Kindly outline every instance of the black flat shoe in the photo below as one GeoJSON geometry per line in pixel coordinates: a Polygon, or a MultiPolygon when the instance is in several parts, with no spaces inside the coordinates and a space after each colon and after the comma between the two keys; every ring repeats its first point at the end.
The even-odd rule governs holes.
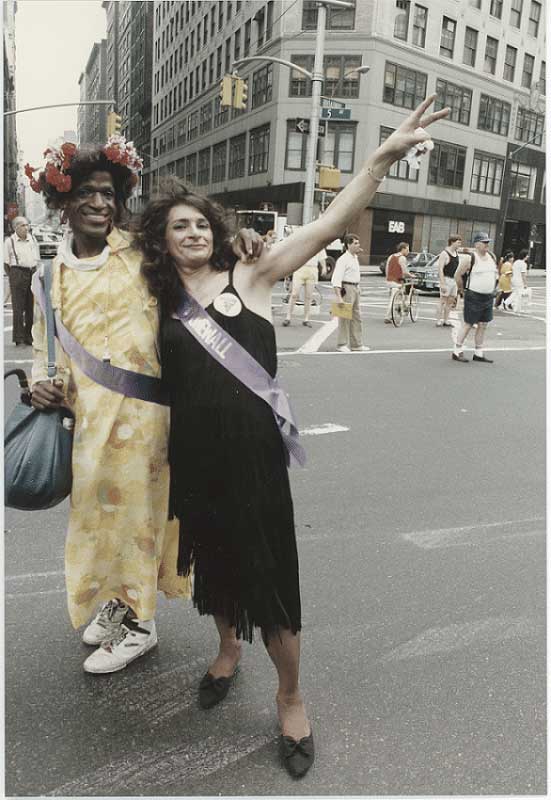
{"type": "Polygon", "coordinates": [[[455,354],[457,353],[452,353],[452,359],[463,363],[468,363],[468,359],[462,354],[464,353],[455,354]]]}
{"type": "Polygon", "coordinates": [[[199,700],[200,706],[204,709],[212,708],[224,699],[228,693],[231,684],[236,675],[237,669],[231,677],[223,677],[216,678],[208,671],[202,679],[199,686],[199,700]]]}
{"type": "Polygon", "coordinates": [[[493,360],[488,358],[484,356],[481,356],[473,355],[473,361],[478,362],[490,363],[494,363],[493,360]]]}
{"type": "Polygon", "coordinates": [[[313,764],[315,755],[314,748],[313,735],[311,731],[311,734],[297,741],[289,736],[280,735],[279,740],[280,753],[285,767],[291,776],[295,778],[303,777],[313,764]]]}

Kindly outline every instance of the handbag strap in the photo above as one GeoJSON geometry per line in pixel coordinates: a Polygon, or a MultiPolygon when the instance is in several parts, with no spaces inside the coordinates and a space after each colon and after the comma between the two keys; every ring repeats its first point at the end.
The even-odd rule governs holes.
{"type": "Polygon", "coordinates": [[[16,265],[17,266],[19,266],[19,262],[15,246],[15,238],[16,234],[13,234],[10,238],[10,240],[14,257],[16,265]]]}
{"type": "Polygon", "coordinates": [[[45,262],[44,267],[43,279],[44,285],[44,296],[45,306],[44,311],[46,323],[47,343],[47,373],[48,377],[53,379],[57,373],[55,353],[55,322],[51,299],[52,275],[51,262],[45,262]]]}
{"type": "Polygon", "coordinates": [[[97,358],[88,352],[65,327],[58,311],[53,311],[51,301],[51,285],[52,281],[51,264],[44,263],[44,287],[41,280],[34,282],[33,289],[38,302],[46,317],[48,345],[48,374],[50,378],[50,362],[53,362],[55,376],[55,349],[53,345],[53,335],[57,336],[59,342],[64,351],[90,379],[110,390],[131,398],[138,399],[163,405],[169,404],[161,379],[114,366],[97,358]],[[49,350],[51,342],[53,353],[49,350]]]}
{"type": "Polygon", "coordinates": [[[290,455],[294,457],[298,464],[304,466],[306,459],[305,451],[298,441],[299,434],[288,395],[278,383],[277,378],[273,378],[256,359],[211,317],[196,300],[182,289],[181,300],[176,310],[172,316],[180,320],[186,329],[213,358],[250,390],[270,406],[275,416],[287,453],[287,463],[290,464],[290,455]],[[287,433],[285,426],[289,429],[287,433]]]}

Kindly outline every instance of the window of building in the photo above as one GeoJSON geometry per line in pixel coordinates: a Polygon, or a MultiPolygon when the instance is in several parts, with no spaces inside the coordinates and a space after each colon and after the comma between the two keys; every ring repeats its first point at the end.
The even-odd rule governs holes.
{"type": "Polygon", "coordinates": [[[220,79],[222,75],[222,44],[217,48],[216,61],[216,79],[220,79]]]}
{"type": "Polygon", "coordinates": [[[206,59],[202,62],[201,69],[201,73],[202,77],[201,82],[201,90],[204,92],[207,86],[207,59],[206,59]]]}
{"type": "Polygon", "coordinates": [[[292,170],[305,170],[306,149],[308,137],[296,130],[296,120],[287,120],[287,137],[286,148],[285,169],[292,170]]]}
{"type": "Polygon", "coordinates": [[[249,20],[245,23],[244,42],[244,48],[243,52],[244,58],[248,56],[250,52],[251,34],[251,20],[249,20]]]}
{"type": "Polygon", "coordinates": [[[242,3],[242,0],[236,0],[236,6],[235,13],[236,15],[240,12],[242,3]]]}
{"type": "Polygon", "coordinates": [[[352,71],[361,66],[361,56],[335,56],[331,55],[324,58],[324,72],[325,78],[324,85],[324,89],[327,96],[342,97],[358,97],[359,93],[359,73],[352,71]],[[345,74],[349,77],[344,79],[345,74]]]}
{"type": "MultiPolygon", "coordinates": [[[[407,161],[404,159],[394,163],[388,173],[388,177],[413,182],[418,182],[419,176],[419,170],[411,169],[407,161]]],[[[380,129],[380,138],[379,143],[381,144],[390,136],[394,129],[389,127],[381,126],[380,129]]]]}
{"type": "Polygon", "coordinates": [[[183,84],[183,103],[186,104],[188,99],[188,78],[187,75],[184,79],[183,84]]]}
{"type": "Polygon", "coordinates": [[[179,51],[179,69],[181,70],[183,66],[183,44],[180,44],[179,51]]]}
{"type": "Polygon", "coordinates": [[[516,65],[517,49],[511,46],[507,45],[506,50],[504,66],[503,78],[508,81],[513,82],[516,65]]]}
{"type": "Polygon", "coordinates": [[[171,151],[174,147],[175,143],[174,134],[174,128],[172,127],[167,130],[166,137],[166,147],[167,151],[171,151]]]}
{"type": "Polygon", "coordinates": [[[249,175],[267,172],[268,168],[269,149],[270,137],[270,124],[250,130],[249,135],[249,164],[248,173],[249,175]]]}
{"type": "MultiPolygon", "coordinates": [[[[310,97],[312,93],[312,84],[310,79],[302,73],[291,69],[290,80],[289,96],[294,97],[310,97]]],[[[290,60],[297,65],[302,67],[310,72],[313,70],[314,60],[314,55],[293,55],[290,60]]]]}
{"type": "Polygon", "coordinates": [[[241,56],[241,34],[240,30],[236,30],[234,37],[234,60],[238,60],[241,56]]]}
{"type": "Polygon", "coordinates": [[[257,40],[256,44],[258,50],[263,46],[264,42],[264,25],[265,21],[264,10],[260,9],[255,16],[257,23],[257,40]]]}
{"type": "Polygon", "coordinates": [[[214,99],[214,127],[218,127],[228,121],[228,107],[220,107],[220,98],[217,94],[214,99]]]}
{"type": "Polygon", "coordinates": [[[197,155],[198,154],[194,153],[187,156],[186,161],[186,183],[191,186],[195,185],[196,181],[197,165],[197,155]]]}
{"type": "Polygon", "coordinates": [[[535,194],[535,189],[537,174],[537,167],[531,166],[519,162],[513,161],[510,167],[511,180],[510,189],[510,197],[515,199],[534,200],[535,194]]]}
{"type": "Polygon", "coordinates": [[[528,32],[531,36],[536,37],[538,36],[540,19],[541,15],[541,4],[535,0],[531,0],[528,27],[528,32]]]}
{"type": "Polygon", "coordinates": [[[487,36],[486,43],[484,65],[484,72],[491,74],[495,74],[498,48],[498,40],[494,39],[493,37],[487,36]]]}
{"type": "Polygon", "coordinates": [[[383,101],[394,105],[411,109],[415,108],[426,97],[426,91],[427,75],[423,73],[386,61],[384,82],[383,101]]]}
{"type": "Polygon", "coordinates": [[[417,46],[424,48],[425,46],[427,22],[428,13],[427,8],[421,5],[415,4],[414,8],[412,38],[412,43],[417,46]]]}
{"type": "MultiPolygon", "coordinates": [[[[331,30],[350,30],[354,28],[355,14],[355,8],[347,8],[327,7],[326,25],[326,29],[331,30]]],[[[316,0],[303,0],[302,27],[303,30],[316,30],[318,12],[316,0]]]]}
{"type": "Polygon", "coordinates": [[[517,28],[521,28],[521,17],[523,4],[523,0],[511,0],[510,25],[517,28]]]}
{"type": "Polygon", "coordinates": [[[203,25],[203,46],[206,46],[208,41],[208,14],[204,16],[203,25]]]}
{"type": "Polygon", "coordinates": [[[192,58],[194,57],[195,49],[195,36],[193,31],[190,36],[190,57],[192,58]]]}
{"type": "Polygon", "coordinates": [[[186,37],[184,44],[184,57],[186,64],[186,66],[189,60],[189,37],[186,37]]]}
{"type": "Polygon", "coordinates": [[[225,181],[226,177],[226,166],[227,160],[226,158],[227,142],[223,141],[213,146],[212,178],[213,183],[225,181]]]}
{"type": "Polygon", "coordinates": [[[517,140],[533,144],[537,146],[541,146],[543,137],[545,117],[544,115],[521,107],[519,107],[517,113],[515,133],[515,137],[517,140]]]}
{"type": "Polygon", "coordinates": [[[336,122],[329,123],[329,127],[324,144],[324,159],[329,158],[332,164],[344,173],[352,173],[354,166],[354,158],[356,126],[343,123],[336,122]]]}
{"type": "Polygon", "coordinates": [[[175,170],[177,176],[181,178],[185,178],[185,159],[184,157],[176,161],[175,170]]]}
{"type": "Polygon", "coordinates": [[[211,53],[209,57],[209,86],[210,84],[211,86],[214,81],[214,53],[211,53]]]}
{"type": "Polygon", "coordinates": [[[200,107],[200,119],[199,130],[200,134],[204,134],[211,130],[212,126],[212,102],[210,101],[200,107]]]}
{"type": "Polygon", "coordinates": [[[404,41],[407,41],[410,11],[410,0],[395,0],[396,9],[395,13],[394,32],[394,37],[404,41]]]}
{"type": "Polygon", "coordinates": [[[270,0],[267,5],[266,26],[266,32],[265,37],[267,41],[272,38],[273,26],[273,18],[274,0],[270,0]]]}
{"type": "Polygon", "coordinates": [[[177,130],[177,145],[180,146],[185,144],[186,138],[186,120],[187,119],[183,118],[179,120],[177,130]]]}
{"type": "Polygon", "coordinates": [[[479,129],[489,131],[504,136],[508,135],[511,110],[511,105],[507,102],[482,94],[480,100],[478,126],[479,129]]]}
{"type": "Polygon", "coordinates": [[[197,185],[205,185],[209,183],[210,177],[210,155],[211,157],[210,147],[200,150],[198,156],[198,164],[197,185]]]}
{"type": "Polygon", "coordinates": [[[188,133],[187,137],[188,141],[192,141],[193,139],[197,137],[198,131],[198,125],[199,111],[195,110],[189,115],[188,120],[188,133]]]}
{"type": "Polygon", "coordinates": [[[474,8],[479,9],[481,9],[481,0],[469,0],[469,5],[474,8]]]}
{"type": "Polygon", "coordinates": [[[223,23],[223,14],[224,8],[223,3],[219,1],[218,4],[218,30],[222,29],[223,23]]]}
{"type": "Polygon", "coordinates": [[[428,180],[428,184],[461,189],[463,185],[466,155],[466,149],[457,145],[445,142],[435,141],[434,148],[430,153],[428,180]]]}
{"type": "Polygon", "coordinates": [[[499,196],[501,191],[504,167],[504,160],[493,155],[475,151],[474,155],[470,190],[477,193],[499,196]]]}
{"type": "Polygon", "coordinates": [[[232,4],[231,0],[228,0],[228,2],[226,2],[226,24],[229,22],[232,14],[232,4]]]}
{"type": "Polygon", "coordinates": [[[540,70],[540,77],[538,85],[539,92],[543,95],[546,95],[546,62],[542,60],[540,70]]]}
{"type": "Polygon", "coordinates": [[[210,34],[211,38],[214,37],[216,28],[216,10],[214,6],[213,6],[211,10],[210,29],[210,34]]]}
{"type": "Polygon", "coordinates": [[[252,80],[252,109],[256,108],[272,100],[272,96],[273,71],[271,62],[253,73],[252,80]]]}
{"type": "Polygon", "coordinates": [[[231,56],[231,38],[226,39],[225,54],[225,60],[224,71],[226,75],[230,72],[231,56]]]}
{"type": "Polygon", "coordinates": [[[440,47],[440,56],[452,59],[454,50],[457,21],[447,17],[443,17],[442,23],[440,47]]]}
{"type": "Polygon", "coordinates": [[[163,133],[159,138],[159,155],[163,155],[166,151],[166,133],[163,133]]]}
{"type": "Polygon", "coordinates": [[[532,56],[526,53],[524,58],[524,62],[522,75],[521,80],[521,86],[525,88],[531,88],[533,77],[535,58],[532,56]]]}
{"type": "Polygon", "coordinates": [[[229,144],[229,155],[228,159],[229,169],[229,179],[240,178],[245,175],[245,160],[246,134],[242,134],[231,138],[229,144]]]}
{"type": "Polygon", "coordinates": [[[436,90],[437,96],[434,108],[435,112],[446,107],[450,107],[450,113],[447,119],[462,124],[469,125],[472,101],[472,91],[463,87],[441,79],[437,79],[436,84],[436,90]]]}

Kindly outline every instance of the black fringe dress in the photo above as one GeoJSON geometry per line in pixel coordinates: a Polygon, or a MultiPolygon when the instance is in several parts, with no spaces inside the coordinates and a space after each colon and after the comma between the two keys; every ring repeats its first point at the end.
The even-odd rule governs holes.
{"type": "MultiPolygon", "coordinates": [[[[260,627],[264,639],[282,627],[295,633],[301,629],[301,616],[298,565],[292,501],[284,446],[271,408],[218,363],[184,327],[180,321],[163,313],[161,328],[162,372],[171,400],[171,424],[169,450],[171,473],[171,511],[180,521],[178,574],[194,573],[193,601],[200,614],[220,615],[237,628],[237,637],[252,641],[254,628],[260,627]]],[[[271,323],[244,307],[236,317],[225,317],[210,304],[207,313],[237,341],[274,377],[277,370],[275,331],[271,323]]],[[[224,291],[237,295],[230,272],[230,283],[224,291]]]]}

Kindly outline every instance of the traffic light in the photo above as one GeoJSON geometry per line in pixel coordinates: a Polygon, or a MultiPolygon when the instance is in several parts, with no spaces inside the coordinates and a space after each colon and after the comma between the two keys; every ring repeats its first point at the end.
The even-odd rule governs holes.
{"type": "Polygon", "coordinates": [[[235,82],[235,93],[234,98],[233,107],[237,109],[243,110],[247,108],[248,86],[245,80],[236,77],[235,82]]]}
{"type": "Polygon", "coordinates": [[[108,113],[107,122],[107,133],[108,137],[115,135],[120,135],[121,131],[122,123],[122,119],[120,115],[113,111],[108,113]]]}
{"type": "Polygon", "coordinates": [[[319,170],[319,188],[327,190],[338,190],[340,187],[340,181],[341,173],[339,169],[333,167],[323,166],[319,170]]]}
{"type": "Polygon", "coordinates": [[[231,107],[232,103],[232,75],[225,75],[220,83],[220,90],[219,94],[220,100],[220,107],[231,107]]]}

